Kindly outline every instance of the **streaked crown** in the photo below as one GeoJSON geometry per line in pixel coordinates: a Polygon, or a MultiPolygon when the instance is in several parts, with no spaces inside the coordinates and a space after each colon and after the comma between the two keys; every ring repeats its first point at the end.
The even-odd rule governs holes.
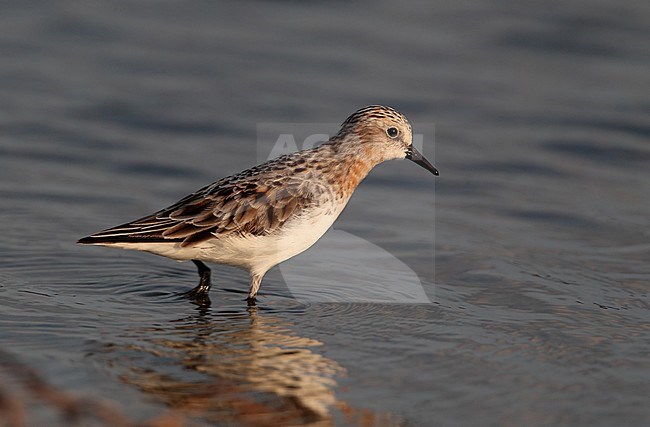
{"type": "Polygon", "coordinates": [[[348,117],[342,124],[342,128],[349,128],[361,123],[365,123],[375,121],[384,121],[388,120],[400,123],[406,126],[410,129],[411,127],[406,117],[392,107],[377,105],[371,105],[360,109],[348,117]]]}

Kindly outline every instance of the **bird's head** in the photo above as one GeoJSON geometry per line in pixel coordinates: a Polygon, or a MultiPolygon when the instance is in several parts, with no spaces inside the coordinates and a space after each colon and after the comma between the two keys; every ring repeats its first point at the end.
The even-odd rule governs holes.
{"type": "Polygon", "coordinates": [[[360,109],[346,119],[335,138],[361,148],[363,152],[377,164],[387,160],[407,158],[436,175],[440,173],[413,145],[412,128],[406,117],[393,108],[385,106],[374,105],[360,109]]]}

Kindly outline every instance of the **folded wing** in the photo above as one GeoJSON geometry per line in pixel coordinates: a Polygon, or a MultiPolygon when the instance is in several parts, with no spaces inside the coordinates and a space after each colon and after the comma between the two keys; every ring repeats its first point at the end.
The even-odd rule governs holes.
{"type": "Polygon", "coordinates": [[[317,197],[308,181],[294,176],[274,177],[261,180],[259,176],[254,179],[246,180],[236,180],[224,179],[200,190],[186,197],[173,205],[153,214],[119,226],[110,228],[82,239],[78,243],[93,244],[156,242],[180,242],[181,246],[191,246],[215,237],[223,237],[233,234],[258,236],[273,233],[292,217],[313,206],[317,197]]]}

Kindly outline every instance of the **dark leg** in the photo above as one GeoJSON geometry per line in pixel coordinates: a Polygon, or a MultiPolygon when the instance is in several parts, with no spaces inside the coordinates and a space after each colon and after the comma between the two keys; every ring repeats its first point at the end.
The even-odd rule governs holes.
{"type": "Polygon", "coordinates": [[[211,270],[202,262],[198,260],[191,260],[197,267],[200,278],[199,284],[191,291],[186,294],[191,298],[198,299],[209,299],[209,292],[211,285],[211,270]]]}

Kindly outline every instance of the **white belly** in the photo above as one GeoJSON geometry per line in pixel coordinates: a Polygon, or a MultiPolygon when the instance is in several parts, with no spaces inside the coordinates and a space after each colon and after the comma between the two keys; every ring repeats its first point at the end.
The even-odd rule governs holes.
{"type": "Polygon", "coordinates": [[[179,260],[187,260],[194,259],[243,268],[254,274],[263,274],[274,266],[302,252],[312,246],[330,227],[343,209],[344,205],[327,215],[321,211],[315,211],[289,221],[284,224],[280,231],[270,235],[245,237],[234,235],[223,237],[217,237],[190,247],[181,247],[179,243],[118,243],[107,245],[130,249],[145,251],[179,260]]]}
{"type": "Polygon", "coordinates": [[[323,215],[302,219],[298,218],[285,224],[279,233],[264,236],[236,237],[229,237],[225,239],[216,239],[206,242],[201,259],[205,261],[232,265],[244,268],[254,273],[264,273],[274,266],[302,252],[312,246],[330,227],[339,215],[337,214],[323,215]]]}

